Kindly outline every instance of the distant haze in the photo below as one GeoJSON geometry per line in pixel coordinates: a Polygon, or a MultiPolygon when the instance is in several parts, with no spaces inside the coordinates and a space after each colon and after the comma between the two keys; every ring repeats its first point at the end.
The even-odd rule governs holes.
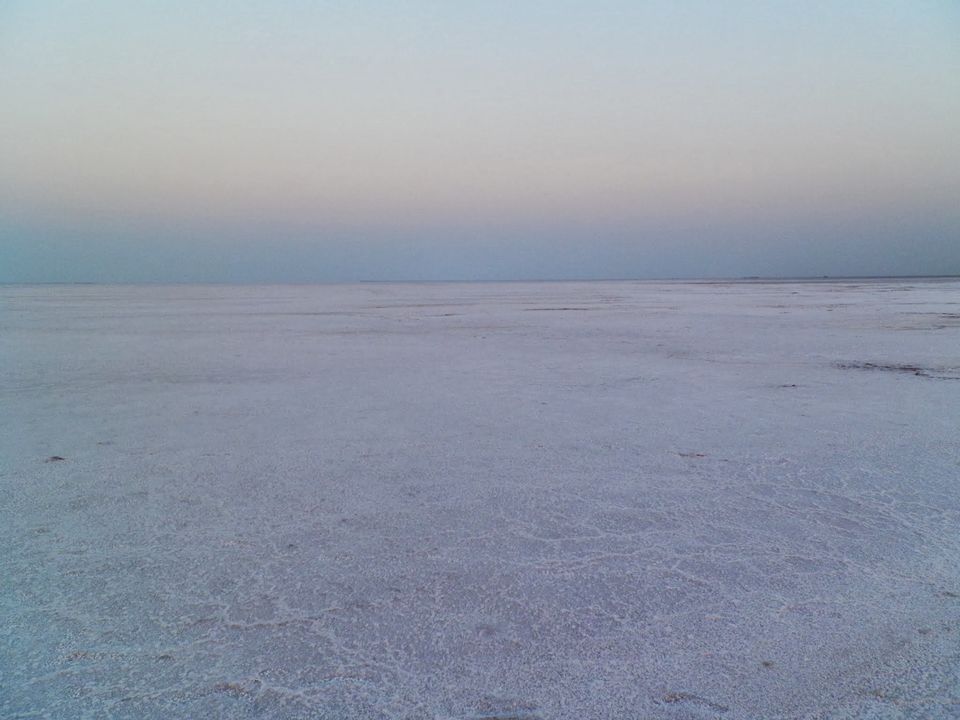
{"type": "Polygon", "coordinates": [[[593,0],[345,2],[166,2],[5,0],[0,12],[0,281],[306,282],[310,281],[937,274],[960,274],[960,4],[954,0],[751,2],[593,0]]]}

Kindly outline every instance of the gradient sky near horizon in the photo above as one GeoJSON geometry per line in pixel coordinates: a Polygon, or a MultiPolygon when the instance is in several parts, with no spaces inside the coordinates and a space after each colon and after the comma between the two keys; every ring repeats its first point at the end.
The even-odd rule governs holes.
{"type": "Polygon", "coordinates": [[[268,2],[6,0],[0,7],[0,281],[234,281],[241,282],[937,274],[960,274],[960,4],[953,0],[743,1],[545,1],[268,2]]]}

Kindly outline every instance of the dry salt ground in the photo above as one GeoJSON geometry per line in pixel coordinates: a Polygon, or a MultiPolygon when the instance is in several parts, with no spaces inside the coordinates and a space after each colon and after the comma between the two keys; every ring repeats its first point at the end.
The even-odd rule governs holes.
{"type": "Polygon", "coordinates": [[[585,283],[309,286],[0,286],[0,718],[320,718],[553,719],[960,718],[960,280],[766,283],[585,283]]]}

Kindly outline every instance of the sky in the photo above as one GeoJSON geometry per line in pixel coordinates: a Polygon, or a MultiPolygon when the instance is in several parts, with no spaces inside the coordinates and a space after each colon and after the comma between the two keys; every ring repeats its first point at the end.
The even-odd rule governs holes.
{"type": "Polygon", "coordinates": [[[621,0],[354,1],[2,0],[0,9],[0,282],[270,282],[960,274],[960,4],[954,0],[745,1],[621,0]]]}

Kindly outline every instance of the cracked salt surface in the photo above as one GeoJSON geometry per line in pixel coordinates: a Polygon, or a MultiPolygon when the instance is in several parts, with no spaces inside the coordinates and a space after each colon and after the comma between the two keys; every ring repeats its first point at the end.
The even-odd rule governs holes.
{"type": "Polygon", "coordinates": [[[875,281],[824,283],[575,283],[289,287],[0,287],[0,715],[4,718],[725,718],[960,718],[960,362],[960,281],[875,281]]]}

